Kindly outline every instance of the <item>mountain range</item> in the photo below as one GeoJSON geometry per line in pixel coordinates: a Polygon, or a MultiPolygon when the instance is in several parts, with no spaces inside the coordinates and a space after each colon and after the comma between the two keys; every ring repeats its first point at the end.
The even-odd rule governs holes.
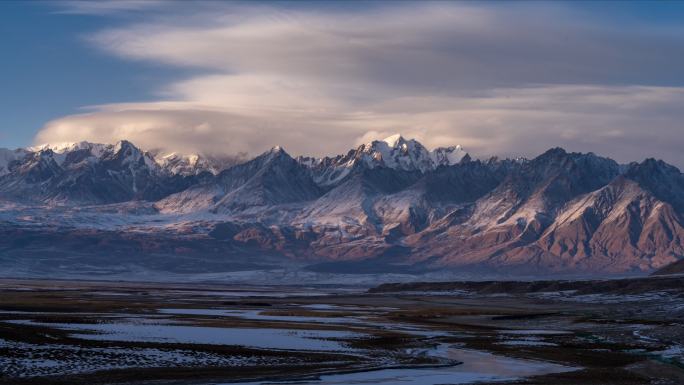
{"type": "Polygon", "coordinates": [[[400,273],[421,274],[444,271],[508,276],[613,275],[647,274],[684,258],[684,177],[677,168],[655,158],[623,165],[592,153],[570,153],[560,148],[551,149],[533,159],[473,159],[459,146],[429,150],[417,141],[395,136],[364,144],[342,155],[319,158],[291,156],[278,146],[256,157],[187,155],[142,150],[126,140],[115,144],[79,143],[0,151],[0,268],[8,275],[37,275],[76,270],[86,274],[150,270],[209,274],[224,271],[238,272],[292,268],[323,274],[344,273],[400,273]]]}

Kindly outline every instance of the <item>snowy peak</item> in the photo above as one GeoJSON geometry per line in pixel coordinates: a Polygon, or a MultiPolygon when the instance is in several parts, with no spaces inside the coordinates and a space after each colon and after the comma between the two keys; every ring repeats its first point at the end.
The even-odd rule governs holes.
{"type": "Polygon", "coordinates": [[[149,153],[145,153],[130,142],[124,140],[118,142],[113,148],[112,153],[106,152],[104,158],[118,162],[126,166],[146,166],[151,170],[157,171],[158,166],[153,157],[149,153]]]}
{"type": "Polygon", "coordinates": [[[57,204],[99,204],[123,202],[133,200],[154,200],[188,187],[192,180],[174,175],[163,170],[155,161],[151,154],[143,151],[128,141],[121,141],[115,144],[101,144],[85,142],[43,145],[31,148],[11,151],[0,151],[2,170],[0,181],[0,199],[6,199],[22,202],[57,204]]]}
{"type": "Polygon", "coordinates": [[[382,140],[382,141],[386,143],[391,147],[396,147],[400,144],[398,143],[404,141],[404,138],[400,135],[402,134],[395,134],[393,135],[388,137],[382,140]]]}
{"type": "MultiPolygon", "coordinates": [[[[243,163],[247,160],[245,154],[229,155],[210,155],[195,153],[164,152],[158,150],[144,151],[125,139],[115,144],[92,143],[84,141],[41,145],[19,150],[5,150],[0,153],[0,176],[9,173],[9,163],[32,153],[45,153],[61,167],[70,167],[74,164],[95,163],[102,161],[119,162],[122,166],[144,164],[152,172],[160,172],[172,175],[193,176],[208,172],[215,175],[233,166],[243,163]]],[[[318,184],[322,185],[333,184],[342,179],[355,167],[375,168],[382,167],[405,171],[427,172],[442,166],[456,165],[468,155],[460,146],[440,147],[431,151],[414,139],[406,139],[399,133],[380,140],[376,140],[362,145],[344,155],[316,159],[307,157],[299,157],[297,162],[313,171],[318,184]]],[[[281,146],[275,146],[258,157],[276,158],[287,154],[281,146]]]]}
{"type": "Polygon", "coordinates": [[[448,166],[457,164],[464,160],[468,154],[462,148],[459,144],[456,146],[444,147],[440,147],[433,150],[430,154],[432,161],[435,166],[448,166]]]}
{"type": "Polygon", "coordinates": [[[8,173],[11,165],[13,162],[17,162],[24,158],[29,152],[23,149],[10,150],[4,148],[0,148],[0,176],[4,175],[8,173]]]}
{"type": "MultiPolygon", "coordinates": [[[[49,151],[58,165],[63,166],[74,163],[74,161],[96,163],[104,160],[111,161],[118,159],[124,164],[144,164],[153,172],[163,172],[171,175],[190,176],[197,175],[207,172],[215,175],[228,168],[246,160],[244,154],[230,155],[213,155],[192,153],[186,154],[175,152],[166,152],[159,150],[144,151],[129,141],[123,140],[113,144],[92,143],[86,141],[44,144],[13,151],[23,151],[24,156],[29,153],[44,153],[49,151]]],[[[0,155],[0,175],[6,172],[6,164],[13,158],[3,152],[0,155]]]]}
{"type": "Polygon", "coordinates": [[[255,167],[264,167],[268,165],[276,165],[280,163],[285,164],[297,163],[282,147],[278,146],[274,146],[269,150],[250,160],[239,165],[238,167],[242,166],[255,167]]]}
{"type": "Polygon", "coordinates": [[[143,151],[130,142],[123,139],[115,144],[110,144],[94,143],[85,141],[69,143],[45,144],[24,149],[28,153],[40,154],[51,158],[61,167],[70,167],[85,162],[91,164],[106,161],[119,161],[122,165],[137,164],[144,164],[152,170],[158,168],[152,156],[148,153],[143,151]]]}
{"type": "Polygon", "coordinates": [[[69,142],[50,144],[45,144],[26,148],[25,151],[36,152],[50,150],[57,154],[63,154],[73,152],[73,151],[84,150],[90,151],[93,156],[97,157],[101,157],[102,155],[107,149],[112,147],[112,145],[82,141],[80,142],[69,142]]]}
{"type": "Polygon", "coordinates": [[[308,157],[301,157],[297,160],[303,165],[311,169],[318,184],[324,186],[334,185],[345,179],[355,169],[359,167],[368,169],[381,168],[386,168],[403,171],[424,173],[434,170],[439,167],[456,165],[465,159],[469,159],[466,152],[460,146],[442,147],[430,151],[415,139],[405,139],[401,134],[396,134],[381,140],[376,140],[362,145],[355,149],[351,150],[345,155],[316,159],[308,157]]]}
{"type": "Polygon", "coordinates": [[[417,170],[424,172],[434,168],[429,151],[420,143],[412,139],[407,141],[401,135],[397,134],[380,141],[375,141],[361,146],[356,158],[362,161],[370,168],[381,166],[408,171],[413,171],[417,170]]]}
{"type": "Polygon", "coordinates": [[[185,213],[205,210],[214,213],[228,214],[234,212],[240,212],[251,208],[266,207],[273,205],[311,200],[317,198],[320,194],[320,188],[314,182],[308,169],[285,152],[281,147],[277,146],[246,162],[235,165],[220,172],[213,178],[208,178],[205,182],[195,185],[188,189],[169,196],[159,202],[154,206],[165,213],[185,213]]]}
{"type": "Polygon", "coordinates": [[[280,146],[274,146],[269,150],[262,154],[260,157],[264,157],[270,159],[276,159],[280,157],[284,157],[291,158],[289,154],[280,146]]]}
{"type": "Polygon", "coordinates": [[[173,175],[189,176],[196,175],[206,172],[216,175],[222,171],[228,168],[245,161],[244,157],[237,155],[216,156],[200,154],[181,154],[176,152],[166,153],[157,152],[154,156],[155,162],[163,169],[173,175]]]}
{"type": "Polygon", "coordinates": [[[423,173],[434,169],[440,166],[450,166],[458,163],[465,157],[466,153],[460,145],[448,147],[440,147],[430,151],[419,142],[414,139],[406,140],[401,134],[396,134],[379,141],[375,141],[361,146],[360,150],[364,153],[370,155],[363,158],[370,167],[381,165],[386,167],[408,171],[413,171],[417,170],[423,173]]]}

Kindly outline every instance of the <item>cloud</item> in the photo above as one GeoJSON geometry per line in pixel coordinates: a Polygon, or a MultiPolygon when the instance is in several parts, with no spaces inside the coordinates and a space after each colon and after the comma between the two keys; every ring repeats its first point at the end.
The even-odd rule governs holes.
{"type": "Polygon", "coordinates": [[[684,144],[678,122],[684,118],[681,70],[684,60],[684,33],[641,25],[626,29],[619,25],[578,17],[572,9],[555,6],[513,6],[448,3],[385,5],[367,9],[312,9],[254,6],[222,6],[212,2],[189,15],[168,13],[140,24],[132,22],[116,28],[99,31],[88,39],[96,48],[123,58],[195,70],[195,76],[180,78],[156,92],[159,102],[134,102],[97,106],[82,114],[67,116],[48,123],[36,136],[36,143],[88,140],[109,142],[126,138],[146,148],[160,148],[184,152],[244,152],[255,154],[278,143],[294,154],[321,155],[344,152],[354,145],[395,131],[420,140],[430,147],[461,144],[476,156],[502,155],[531,156],[553,146],[610,155],[622,161],[659,156],[683,166],[684,160],[678,149],[684,144]]]}
{"type": "Polygon", "coordinates": [[[244,152],[257,153],[279,143],[292,153],[321,155],[345,152],[352,146],[398,132],[418,139],[429,147],[460,143],[477,156],[531,156],[559,144],[573,151],[592,151],[610,156],[625,162],[652,156],[662,157],[677,162],[681,156],[681,126],[676,117],[682,115],[681,107],[684,103],[684,88],[650,87],[606,87],[565,85],[517,89],[498,89],[480,97],[432,97],[428,96],[399,98],[370,105],[363,111],[350,111],[346,108],[324,108],[320,110],[276,109],[268,106],[230,107],[184,102],[141,103],[98,106],[94,112],[65,117],[49,123],[36,139],[38,143],[71,141],[75,139],[110,142],[126,138],[148,149],[162,148],[184,152],[232,153],[244,152]]]}
{"type": "Polygon", "coordinates": [[[83,0],[69,0],[67,1],[62,1],[56,4],[60,9],[59,13],[69,14],[92,15],[109,15],[124,12],[132,12],[145,10],[170,5],[162,0],[101,0],[97,1],[83,0]]]}

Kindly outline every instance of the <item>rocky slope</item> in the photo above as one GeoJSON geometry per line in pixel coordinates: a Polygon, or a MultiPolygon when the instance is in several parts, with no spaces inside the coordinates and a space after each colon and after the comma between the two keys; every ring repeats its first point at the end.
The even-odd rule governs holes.
{"type": "Polygon", "coordinates": [[[460,146],[442,147],[429,151],[421,144],[415,140],[406,140],[400,135],[394,135],[382,140],[376,140],[349,151],[346,155],[341,155],[316,159],[308,157],[301,157],[297,160],[311,169],[317,184],[324,186],[331,186],[341,183],[354,170],[363,169],[388,168],[393,170],[427,172],[435,170],[438,166],[449,166],[457,164],[467,155],[460,146]]]}
{"type": "Polygon", "coordinates": [[[201,178],[184,176],[165,172],[148,153],[142,151],[129,142],[123,140],[115,145],[103,145],[82,142],[69,147],[55,150],[49,147],[39,148],[34,151],[26,151],[24,155],[15,157],[7,165],[7,171],[0,178],[0,196],[5,200],[36,204],[101,204],[123,202],[133,200],[155,200],[189,187],[201,178]]]}
{"type": "Polygon", "coordinates": [[[684,274],[684,260],[679,260],[666,266],[654,272],[652,275],[656,276],[665,275],[679,275],[684,274]]]}
{"type": "Polygon", "coordinates": [[[185,176],[197,175],[207,172],[215,175],[226,169],[244,162],[248,159],[243,155],[231,155],[217,156],[197,154],[181,154],[173,152],[169,153],[165,152],[155,151],[151,153],[156,163],[163,169],[172,174],[177,174],[185,176]]]}
{"type": "MultiPolygon", "coordinates": [[[[359,146],[346,154],[324,158],[292,157],[279,146],[247,162],[228,157],[215,162],[206,157],[154,154],[140,150],[126,140],[111,146],[88,143],[0,151],[0,223],[6,236],[11,238],[29,232],[34,243],[96,252],[99,248],[86,247],[79,242],[125,238],[127,242],[107,242],[109,252],[125,246],[124,254],[144,257],[150,247],[172,257],[196,258],[210,246],[213,254],[242,261],[264,255],[277,256],[308,265],[310,270],[326,272],[406,272],[453,271],[509,275],[567,274],[586,275],[613,274],[645,274],[684,258],[684,177],[676,167],[651,159],[625,166],[594,154],[570,153],[556,147],[531,160],[474,160],[459,147],[438,148],[431,151],[416,141],[395,136],[359,146]]],[[[30,255],[27,244],[7,242],[2,245],[5,255],[30,255]]]]}

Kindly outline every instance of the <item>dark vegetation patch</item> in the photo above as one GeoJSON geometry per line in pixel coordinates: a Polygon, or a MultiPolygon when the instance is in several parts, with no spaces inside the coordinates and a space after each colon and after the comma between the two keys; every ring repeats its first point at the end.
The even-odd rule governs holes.
{"type": "Polygon", "coordinates": [[[467,291],[480,294],[498,294],[502,293],[515,294],[566,291],[576,291],[576,294],[637,294],[652,291],[661,291],[668,290],[681,291],[684,287],[684,276],[682,277],[656,277],[604,280],[560,280],[538,281],[478,281],[391,283],[383,284],[368,290],[368,293],[403,292],[457,291],[467,291]]]}

